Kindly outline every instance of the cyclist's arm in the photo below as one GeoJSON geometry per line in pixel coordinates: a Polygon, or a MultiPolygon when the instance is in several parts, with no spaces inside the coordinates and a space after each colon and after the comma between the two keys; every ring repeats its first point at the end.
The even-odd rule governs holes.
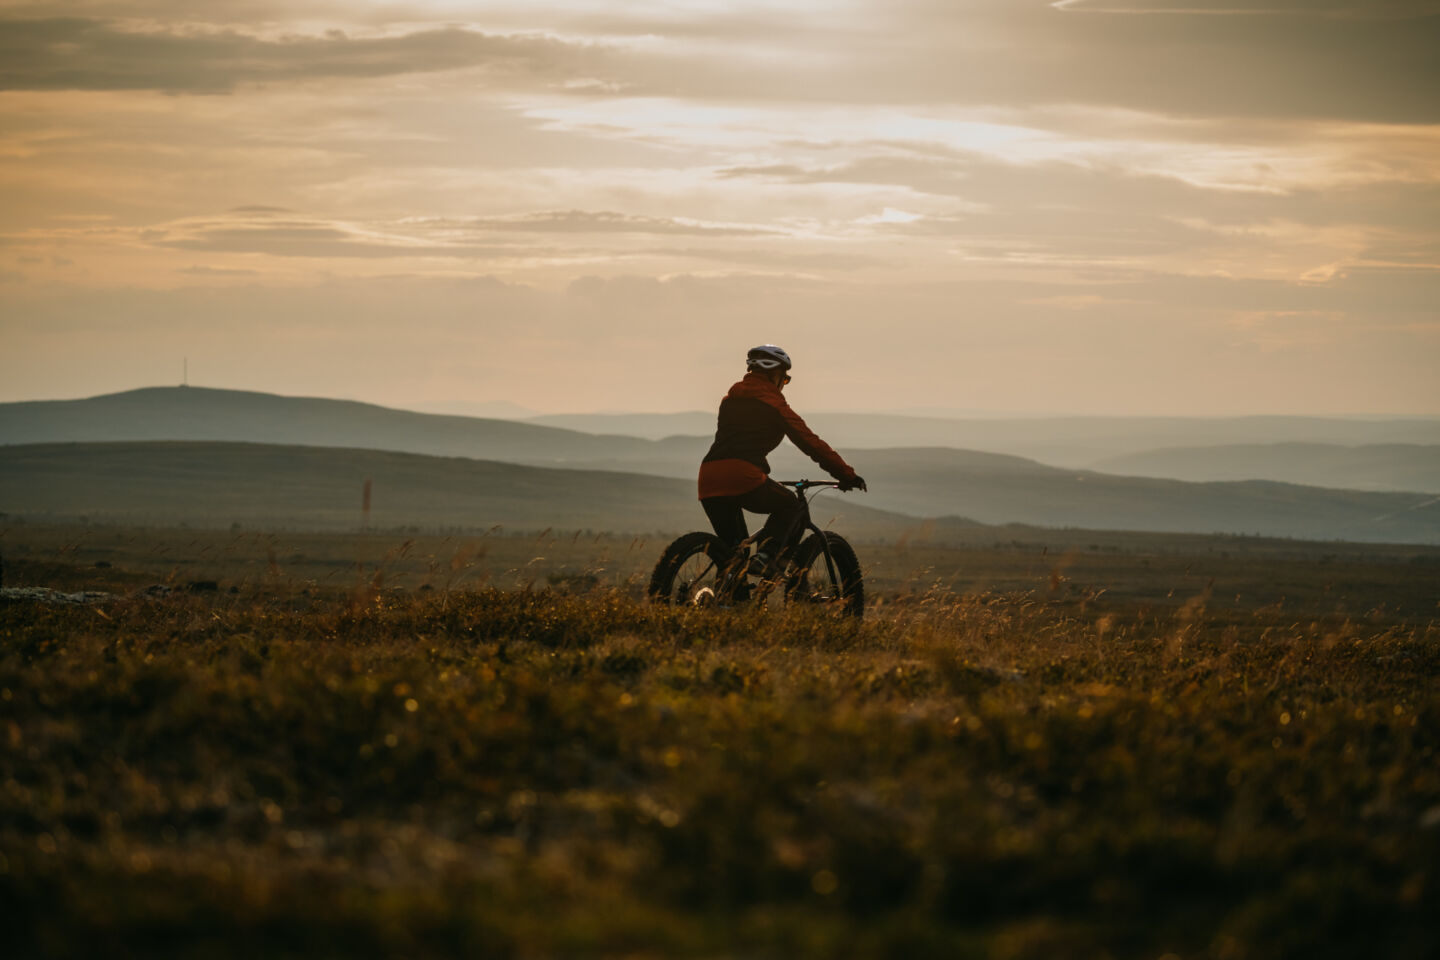
{"type": "Polygon", "coordinates": [[[814,433],[800,416],[785,401],[781,395],[775,405],[781,416],[786,436],[803,452],[818,464],[837,480],[846,481],[855,479],[856,472],[837,452],[814,433]]]}

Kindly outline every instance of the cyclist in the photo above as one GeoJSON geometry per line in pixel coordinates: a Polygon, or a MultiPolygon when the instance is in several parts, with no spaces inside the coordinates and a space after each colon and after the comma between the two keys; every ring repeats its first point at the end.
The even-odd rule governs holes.
{"type": "Polygon", "coordinates": [[[783,397],[783,387],[791,381],[789,355],[778,346],[766,344],[747,351],[745,378],[733,385],[720,403],[715,440],[701,463],[698,480],[699,500],[717,535],[733,552],[748,535],[743,510],[768,515],[747,572],[762,575],[773,556],[789,545],[781,542],[800,506],[797,496],[769,478],[767,456],[786,437],[840,483],[840,490],[866,490],[866,483],[838,453],[813,433],[783,397]]]}

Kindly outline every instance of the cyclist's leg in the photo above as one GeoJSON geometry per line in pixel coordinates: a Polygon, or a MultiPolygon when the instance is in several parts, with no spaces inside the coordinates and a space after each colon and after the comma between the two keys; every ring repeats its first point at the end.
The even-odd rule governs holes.
{"type": "Polygon", "coordinates": [[[742,508],[740,497],[725,496],[701,499],[701,504],[716,534],[733,553],[748,536],[748,531],[742,508]]]}
{"type": "MultiPolygon", "coordinates": [[[[769,514],[758,539],[757,553],[773,556],[790,545],[784,539],[801,508],[801,503],[796,495],[774,481],[768,480],[754,491],[737,498],[744,509],[757,513],[769,514]]],[[[791,539],[800,532],[795,530],[791,539]]]]}
{"type": "MultiPolygon", "coordinates": [[[[718,537],[729,550],[729,559],[715,558],[722,567],[728,567],[738,553],[740,545],[749,535],[739,496],[702,498],[701,503],[718,537]]],[[[722,605],[730,599],[740,603],[749,599],[749,586],[742,574],[726,596],[722,598],[722,605]]],[[[727,581],[730,575],[726,573],[727,581]]]]}

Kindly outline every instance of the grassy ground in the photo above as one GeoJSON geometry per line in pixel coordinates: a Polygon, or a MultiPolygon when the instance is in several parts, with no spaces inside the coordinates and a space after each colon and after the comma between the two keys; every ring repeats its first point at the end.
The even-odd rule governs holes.
{"type": "MultiPolygon", "coordinates": [[[[647,607],[615,584],[535,577],[530,588],[376,582],[373,565],[328,585],[226,560],[218,591],[126,596],[88,608],[0,604],[0,918],[12,955],[223,956],[472,956],[1429,957],[1440,951],[1440,691],[1440,626],[1433,617],[1433,567],[1387,558],[1351,558],[1353,580],[1315,557],[1273,562],[1272,575],[1304,588],[1303,601],[1238,603],[1220,594],[1246,578],[1264,584],[1253,560],[1234,557],[1161,593],[1163,555],[1109,558],[1080,589],[1071,579],[1082,562],[1032,561],[1033,589],[921,589],[937,565],[905,582],[875,580],[884,603],[860,625],[800,614],[714,614],[647,607]]],[[[100,568],[76,549],[10,560],[6,580],[124,590],[152,580],[144,539],[100,568]]],[[[938,558],[974,573],[982,554],[938,558]]],[[[1012,575],[998,558],[991,584],[1012,575]]]]}
{"type": "MultiPolygon", "coordinates": [[[[1276,604],[1298,618],[1346,612],[1361,617],[1382,606],[1387,616],[1424,621],[1440,616],[1440,547],[1101,531],[978,527],[969,543],[932,542],[923,524],[914,536],[895,541],[855,540],[872,596],[884,603],[916,603],[938,594],[1032,593],[1051,599],[1103,596],[1108,600],[1170,609],[1204,594],[1211,610],[1245,611],[1276,604]]],[[[183,587],[195,581],[214,581],[222,590],[265,591],[295,587],[328,592],[366,586],[443,591],[488,587],[616,590],[639,599],[658,554],[674,534],[622,535],[585,531],[426,533],[348,533],[244,531],[16,523],[0,527],[0,549],[14,581],[75,589],[125,590],[156,583],[183,587]]]]}

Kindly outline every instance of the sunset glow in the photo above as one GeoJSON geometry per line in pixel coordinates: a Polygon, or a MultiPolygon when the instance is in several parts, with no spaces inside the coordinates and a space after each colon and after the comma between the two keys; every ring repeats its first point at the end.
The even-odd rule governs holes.
{"type": "Polygon", "coordinates": [[[1116,413],[1440,413],[1440,67],[1440,17],[1423,4],[1277,1],[1263,8],[1205,0],[885,2],[367,2],[0,0],[0,400],[80,396],[179,380],[182,358],[204,385],[350,397],[395,405],[509,400],[540,411],[707,409],[751,342],[781,342],[797,357],[797,394],[807,408],[1116,413]]]}

